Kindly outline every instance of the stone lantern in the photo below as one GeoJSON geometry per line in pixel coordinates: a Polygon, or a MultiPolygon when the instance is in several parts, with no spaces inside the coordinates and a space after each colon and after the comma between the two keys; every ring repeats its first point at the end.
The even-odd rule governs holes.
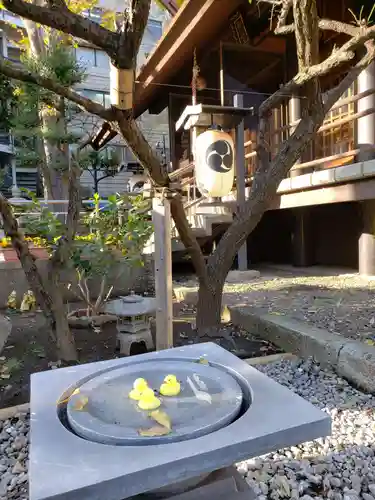
{"type": "Polygon", "coordinates": [[[126,355],[130,355],[132,343],[137,343],[144,342],[148,351],[152,350],[154,347],[150,326],[150,320],[156,311],[156,299],[151,297],[145,297],[131,293],[129,296],[125,296],[108,302],[105,306],[105,313],[117,315],[117,340],[120,353],[126,355]]]}

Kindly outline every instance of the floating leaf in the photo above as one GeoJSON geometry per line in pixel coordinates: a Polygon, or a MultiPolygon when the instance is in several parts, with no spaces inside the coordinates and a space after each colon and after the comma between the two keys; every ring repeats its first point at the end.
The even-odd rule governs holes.
{"type": "Polygon", "coordinates": [[[204,357],[200,357],[200,358],[194,361],[195,362],[200,364],[209,365],[209,361],[204,357]]]}
{"type": "Polygon", "coordinates": [[[375,341],[371,339],[367,339],[366,338],[365,343],[371,346],[375,346],[375,341]]]}
{"type": "Polygon", "coordinates": [[[73,407],[73,409],[77,411],[81,411],[84,409],[88,402],[88,397],[86,396],[81,395],[81,396],[77,398],[74,402],[73,407]]]}
{"type": "Polygon", "coordinates": [[[63,399],[60,399],[57,404],[59,405],[62,404],[68,403],[69,399],[73,396],[80,393],[80,389],[78,388],[76,388],[73,392],[72,394],[67,397],[63,399]]]}
{"type": "Polygon", "coordinates": [[[167,413],[162,410],[158,409],[151,412],[150,412],[149,416],[159,424],[164,427],[170,431],[172,426],[171,420],[167,413]]]}
{"type": "Polygon", "coordinates": [[[148,429],[138,429],[137,431],[140,436],[147,437],[154,437],[168,435],[171,431],[167,428],[163,426],[155,426],[148,429]]]}

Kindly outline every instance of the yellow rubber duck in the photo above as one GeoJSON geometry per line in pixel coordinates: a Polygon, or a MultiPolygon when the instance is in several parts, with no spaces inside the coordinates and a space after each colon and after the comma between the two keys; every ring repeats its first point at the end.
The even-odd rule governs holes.
{"type": "Polygon", "coordinates": [[[177,379],[175,375],[167,375],[164,380],[160,387],[160,391],[158,392],[164,396],[176,396],[180,393],[181,387],[180,383],[177,379]]]}
{"type": "Polygon", "coordinates": [[[160,407],[161,403],[161,402],[155,395],[154,391],[150,388],[146,388],[141,394],[141,397],[138,403],[138,407],[143,410],[154,410],[160,407]]]}
{"type": "Polygon", "coordinates": [[[15,290],[13,291],[12,291],[8,297],[7,302],[7,308],[12,309],[17,309],[17,295],[15,290]]]}
{"type": "Polygon", "coordinates": [[[30,311],[36,308],[36,300],[34,294],[31,290],[29,290],[24,294],[20,308],[20,312],[25,312],[30,311]]]}
{"type": "Polygon", "coordinates": [[[138,378],[134,381],[133,385],[133,389],[128,394],[129,398],[138,401],[141,399],[142,394],[144,390],[148,389],[148,385],[147,381],[143,378],[138,378]]]}

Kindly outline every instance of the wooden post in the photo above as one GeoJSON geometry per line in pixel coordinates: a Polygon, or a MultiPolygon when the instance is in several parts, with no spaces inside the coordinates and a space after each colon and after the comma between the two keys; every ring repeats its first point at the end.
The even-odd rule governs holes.
{"type": "Polygon", "coordinates": [[[157,303],[156,318],[156,350],[161,350],[173,347],[173,313],[172,290],[172,259],[171,236],[171,219],[170,202],[166,197],[161,198],[153,197],[153,204],[154,244],[155,287],[155,294],[157,303]]]}
{"type": "Polygon", "coordinates": [[[224,75],[223,56],[223,45],[221,41],[220,42],[219,48],[220,64],[220,102],[221,106],[224,106],[224,75]]]}
{"type": "MultiPolygon", "coordinates": [[[[240,123],[237,125],[235,133],[235,154],[236,176],[237,200],[237,211],[242,206],[243,206],[246,200],[245,191],[245,159],[244,120],[242,119],[240,123]]],[[[240,249],[238,253],[238,270],[243,271],[248,269],[247,254],[247,243],[245,242],[240,249]]],[[[234,96],[234,107],[243,108],[243,96],[239,94],[234,96]]]]}
{"type": "Polygon", "coordinates": [[[366,200],[361,202],[362,222],[362,226],[359,241],[358,251],[359,265],[359,275],[368,275],[372,276],[375,275],[375,240],[374,236],[375,228],[375,200],[366,200]]]}
{"type": "MultiPolygon", "coordinates": [[[[367,147],[373,145],[375,141],[375,125],[374,114],[369,114],[363,116],[357,120],[357,141],[358,147],[361,151],[357,157],[357,161],[366,161],[374,158],[374,153],[368,150],[367,147]]],[[[362,93],[374,88],[375,84],[375,64],[371,63],[367,68],[362,71],[358,78],[358,93],[362,93]]],[[[359,100],[357,104],[357,112],[359,113],[367,111],[375,106],[375,95],[373,94],[359,100]]]]}
{"type": "MultiPolygon", "coordinates": [[[[301,118],[301,102],[299,96],[292,96],[289,101],[289,123],[293,123],[299,121],[301,118]]],[[[306,173],[303,169],[298,169],[297,166],[301,161],[301,159],[298,159],[295,164],[292,168],[290,172],[290,176],[293,177],[306,173]]],[[[296,130],[296,126],[290,128],[290,136],[296,130]]]]}

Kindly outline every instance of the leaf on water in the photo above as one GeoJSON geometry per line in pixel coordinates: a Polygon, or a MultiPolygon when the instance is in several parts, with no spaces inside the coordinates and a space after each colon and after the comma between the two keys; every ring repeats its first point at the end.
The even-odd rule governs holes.
{"type": "Polygon", "coordinates": [[[84,409],[88,402],[88,397],[86,396],[81,395],[74,401],[73,405],[73,409],[76,411],[81,411],[84,409]]]}
{"type": "Polygon", "coordinates": [[[140,436],[145,437],[154,437],[168,435],[171,431],[167,428],[163,426],[154,426],[148,429],[138,429],[137,431],[140,436]]]}
{"type": "Polygon", "coordinates": [[[209,365],[209,361],[205,357],[201,357],[193,362],[200,364],[209,365]]]}
{"type": "Polygon", "coordinates": [[[375,346],[375,341],[371,339],[367,339],[366,338],[365,343],[371,346],[375,346]]]}
{"type": "Polygon", "coordinates": [[[80,393],[80,389],[78,388],[76,388],[73,392],[72,394],[67,397],[63,399],[58,400],[58,405],[68,403],[69,400],[72,396],[80,393]]]}
{"type": "Polygon", "coordinates": [[[151,412],[150,412],[149,416],[159,424],[164,427],[170,431],[172,427],[172,423],[170,418],[168,414],[162,410],[158,409],[151,412]]]}

